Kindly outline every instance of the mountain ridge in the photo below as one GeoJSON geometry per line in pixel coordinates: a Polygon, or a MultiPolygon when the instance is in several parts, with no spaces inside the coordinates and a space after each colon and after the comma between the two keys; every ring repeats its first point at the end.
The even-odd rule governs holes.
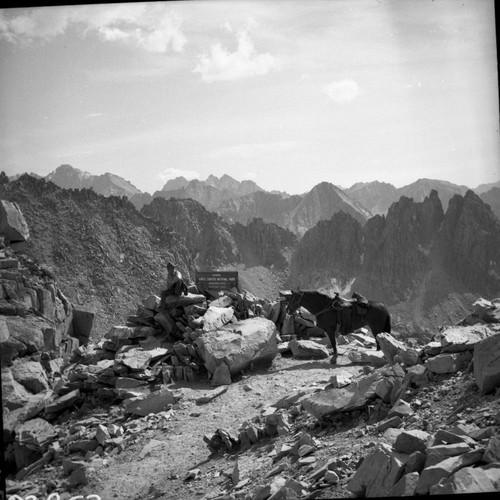
{"type": "MultiPolygon", "coordinates": [[[[200,202],[209,210],[217,212],[229,222],[246,223],[254,218],[262,218],[266,221],[266,216],[258,206],[258,202],[249,201],[248,196],[257,192],[273,194],[282,199],[304,197],[322,183],[317,184],[308,192],[297,195],[290,195],[284,192],[266,191],[251,180],[238,181],[226,174],[219,178],[210,174],[205,181],[195,179],[190,181],[182,176],[171,179],[164,184],[163,188],[151,194],[142,192],[126,180],[109,173],[96,176],[67,165],[62,165],[45,177],[61,187],[77,189],[90,188],[103,195],[127,196],[139,211],[155,197],[172,198],[190,198],[200,202]],[[239,214],[233,211],[243,210],[247,215],[239,214]],[[245,208],[238,206],[246,202],[250,204],[245,208]],[[245,196],[239,203],[231,202],[245,196]]],[[[464,194],[470,187],[463,185],[457,185],[445,180],[421,178],[409,184],[398,188],[389,183],[377,181],[355,183],[349,188],[336,187],[350,199],[350,203],[357,202],[361,211],[366,210],[371,215],[386,214],[391,204],[399,200],[402,195],[421,202],[433,188],[437,190],[445,208],[452,197],[456,194],[464,194]]],[[[500,218],[500,204],[497,200],[496,188],[500,188],[500,180],[495,183],[483,184],[472,190],[491,206],[495,214],[500,218]]],[[[293,225],[286,226],[284,222],[279,223],[276,214],[274,219],[268,218],[270,222],[277,223],[283,227],[291,228],[293,225]]],[[[279,209],[289,210],[293,203],[279,207],[276,199],[273,204],[279,209]]]]}

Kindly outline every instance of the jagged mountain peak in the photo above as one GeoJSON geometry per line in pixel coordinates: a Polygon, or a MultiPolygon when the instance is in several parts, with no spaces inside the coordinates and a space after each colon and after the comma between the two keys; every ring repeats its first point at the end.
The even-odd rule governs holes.
{"type": "Polygon", "coordinates": [[[385,182],[374,180],[375,181],[365,182],[358,182],[352,185],[347,191],[360,189],[368,187],[374,188],[381,187],[391,187],[395,189],[395,188],[392,184],[385,182]]]}
{"type": "Polygon", "coordinates": [[[83,187],[83,183],[93,176],[89,172],[83,171],[68,164],[62,164],[53,171],[46,176],[45,177],[46,180],[53,182],[57,185],[64,188],[71,187],[76,187],[78,186],[72,186],[67,184],[74,183],[81,183],[82,185],[77,187],[83,187]]]}
{"type": "Polygon", "coordinates": [[[162,191],[176,190],[179,189],[186,187],[189,183],[189,182],[186,178],[182,176],[179,176],[173,179],[169,179],[165,184],[162,189],[162,191]]]}
{"type": "Polygon", "coordinates": [[[52,182],[58,186],[65,189],[84,189],[86,188],[94,190],[97,194],[101,194],[105,196],[125,196],[130,197],[140,193],[141,191],[128,181],[115,174],[107,172],[99,175],[94,175],[67,164],[62,164],[56,170],[48,174],[44,179],[52,182]]]}

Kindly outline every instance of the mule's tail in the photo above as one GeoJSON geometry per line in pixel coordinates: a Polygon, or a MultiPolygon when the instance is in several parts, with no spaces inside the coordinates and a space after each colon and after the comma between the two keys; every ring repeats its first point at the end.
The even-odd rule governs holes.
{"type": "Polygon", "coordinates": [[[387,333],[391,333],[391,319],[390,315],[388,315],[385,324],[384,329],[383,331],[387,333]]]}

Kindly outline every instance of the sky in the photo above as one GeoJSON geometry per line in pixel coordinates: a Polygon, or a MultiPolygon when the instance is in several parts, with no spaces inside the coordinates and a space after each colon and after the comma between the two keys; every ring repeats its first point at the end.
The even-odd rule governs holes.
{"type": "Polygon", "coordinates": [[[142,191],[152,193],[175,177],[204,180],[211,175],[253,180],[264,189],[300,194],[325,181],[347,188],[358,182],[385,181],[399,188],[422,178],[438,179],[470,187],[500,181],[500,153],[497,53],[494,0],[204,0],[200,1],[97,4],[0,9],[0,168],[9,176],[25,172],[46,176],[63,163],[95,175],[110,172],[125,178],[142,191]]]}

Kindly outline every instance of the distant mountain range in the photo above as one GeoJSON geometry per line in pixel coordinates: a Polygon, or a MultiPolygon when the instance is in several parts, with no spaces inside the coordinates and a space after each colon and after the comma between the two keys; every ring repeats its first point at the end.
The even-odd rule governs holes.
{"type": "MultiPolygon", "coordinates": [[[[329,220],[334,214],[343,211],[362,224],[374,215],[386,215],[390,206],[404,196],[416,202],[422,202],[432,190],[436,190],[445,210],[454,195],[463,195],[472,188],[462,185],[456,185],[446,181],[430,179],[420,179],[406,186],[397,188],[390,184],[378,181],[358,183],[344,190],[328,182],[323,182],[315,186],[307,193],[299,195],[266,191],[251,180],[238,181],[228,175],[223,175],[220,179],[211,174],[205,181],[195,180],[190,181],[183,177],[170,180],[161,189],[151,194],[142,192],[125,179],[110,173],[99,175],[93,175],[67,165],[61,165],[44,179],[66,189],[78,189],[89,188],[102,195],[127,196],[138,210],[156,198],[173,199],[192,199],[199,202],[208,210],[216,213],[229,223],[248,224],[255,218],[280,226],[302,236],[320,220],[329,220]]],[[[500,219],[500,181],[489,184],[483,184],[472,190],[486,203],[489,204],[494,214],[500,219]]]]}
{"type": "MultiPolygon", "coordinates": [[[[285,287],[319,290],[331,294],[337,291],[344,294],[356,291],[386,303],[391,311],[396,331],[435,331],[435,326],[458,321],[478,295],[491,299],[500,295],[500,221],[489,205],[471,190],[452,196],[445,210],[437,190],[433,189],[421,202],[404,195],[390,206],[386,214],[367,217],[368,212],[344,191],[330,183],[320,183],[307,193],[286,198],[260,190],[231,200],[236,214],[250,213],[255,207],[272,219],[274,208],[281,218],[281,225],[253,217],[247,224],[228,221],[195,200],[157,197],[138,211],[126,197],[102,196],[90,190],[63,189],[50,182],[24,174],[15,182],[0,180],[0,198],[18,203],[29,225],[30,237],[26,251],[54,268],[68,291],[68,297],[77,303],[96,302],[102,315],[114,318],[118,311],[130,310],[136,298],[162,286],[167,260],[175,260],[184,275],[193,278],[197,271],[263,266],[287,278],[285,287]]],[[[222,184],[227,191],[230,179],[224,179],[222,184]]],[[[441,187],[455,190],[446,183],[438,182],[441,187]]],[[[420,188],[431,180],[414,183],[420,188]]],[[[494,186],[484,193],[496,192],[494,186]]],[[[214,185],[203,188],[218,189],[214,185]]]]}

